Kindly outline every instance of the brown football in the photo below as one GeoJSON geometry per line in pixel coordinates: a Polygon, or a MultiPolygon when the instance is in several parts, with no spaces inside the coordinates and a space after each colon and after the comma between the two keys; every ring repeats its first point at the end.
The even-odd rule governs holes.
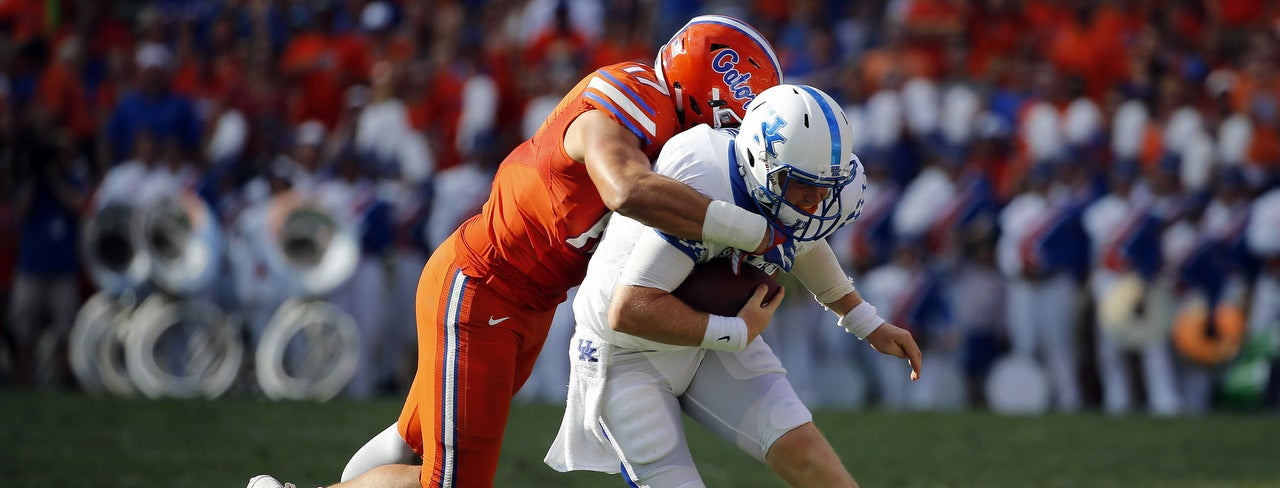
{"type": "Polygon", "coordinates": [[[765,301],[775,297],[779,287],[778,282],[759,268],[743,263],[738,274],[733,272],[729,258],[718,258],[701,264],[697,264],[683,282],[671,294],[694,308],[711,314],[725,316],[736,316],[749,299],[759,284],[767,284],[769,288],[765,301]]]}

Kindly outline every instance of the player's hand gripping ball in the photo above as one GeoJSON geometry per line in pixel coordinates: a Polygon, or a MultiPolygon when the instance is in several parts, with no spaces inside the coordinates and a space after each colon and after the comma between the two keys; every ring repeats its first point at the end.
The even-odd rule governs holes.
{"type": "Polygon", "coordinates": [[[767,302],[775,297],[780,286],[778,282],[759,268],[745,263],[740,264],[736,274],[731,258],[719,258],[696,265],[680,286],[671,293],[693,308],[710,314],[735,317],[753,294],[759,284],[765,284],[769,287],[765,300],[767,302]]]}

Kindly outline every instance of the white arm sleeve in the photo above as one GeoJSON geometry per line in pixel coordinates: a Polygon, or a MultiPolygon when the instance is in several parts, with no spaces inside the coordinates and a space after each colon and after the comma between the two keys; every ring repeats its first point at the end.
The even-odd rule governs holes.
{"type": "Polygon", "coordinates": [[[692,270],[694,263],[690,257],[664,240],[657,232],[651,229],[644,229],[638,238],[620,278],[619,284],[641,286],[659,289],[670,292],[680,285],[692,270]]]}
{"type": "Polygon", "coordinates": [[[802,254],[796,256],[791,273],[812,293],[819,303],[825,305],[841,298],[855,290],[851,280],[845,274],[828,242],[824,240],[818,240],[813,243],[811,247],[802,254]]]}

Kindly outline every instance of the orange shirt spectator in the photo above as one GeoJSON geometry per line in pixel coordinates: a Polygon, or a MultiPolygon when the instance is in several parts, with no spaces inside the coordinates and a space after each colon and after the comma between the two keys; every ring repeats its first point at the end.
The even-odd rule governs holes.
{"type": "Polygon", "coordinates": [[[365,33],[355,32],[351,32],[335,36],[332,40],[332,48],[338,60],[339,82],[343,87],[355,84],[366,84],[370,83],[371,70],[376,61],[382,60],[372,52],[372,44],[365,33]]]}
{"type": "Polygon", "coordinates": [[[1052,0],[1029,0],[1023,3],[1023,16],[1026,22],[1026,31],[1034,45],[1041,46],[1049,42],[1056,31],[1065,23],[1072,21],[1072,15],[1065,2],[1052,0]]]}
{"type": "Polygon", "coordinates": [[[969,38],[971,44],[967,67],[968,74],[977,79],[986,79],[994,75],[994,63],[1002,59],[1015,55],[1025,33],[1024,27],[1025,21],[1017,10],[1008,7],[998,11],[984,12],[970,17],[969,38]]]}
{"type": "Polygon", "coordinates": [[[423,88],[424,94],[420,100],[409,107],[410,124],[416,129],[428,133],[432,140],[431,148],[435,151],[436,171],[443,170],[461,163],[461,158],[454,142],[457,137],[457,123],[461,113],[461,96],[465,80],[459,70],[445,66],[437,70],[435,75],[423,88]]]}
{"type": "Polygon", "coordinates": [[[1267,0],[1218,0],[1207,2],[1211,8],[1216,8],[1220,20],[1228,27],[1256,26],[1263,21],[1266,7],[1267,0]]]}
{"type": "Polygon", "coordinates": [[[1276,128],[1268,124],[1255,121],[1254,130],[1245,159],[1255,167],[1275,169],[1280,168],[1280,137],[1277,133],[1276,128]]]}
{"type": "Polygon", "coordinates": [[[612,31],[606,30],[606,36],[600,40],[594,48],[586,64],[587,68],[601,67],[626,61],[641,62],[647,64],[652,63],[652,47],[644,40],[631,35],[619,36],[612,35],[612,31]]]}
{"type": "Polygon", "coordinates": [[[752,12],[768,22],[763,22],[764,24],[773,23],[783,23],[789,20],[793,9],[792,1],[788,0],[754,0],[752,3],[752,12]]]}
{"type": "Polygon", "coordinates": [[[1273,59],[1256,54],[1248,57],[1243,68],[1235,73],[1235,82],[1230,91],[1230,102],[1234,111],[1248,114],[1253,112],[1256,105],[1264,107],[1269,103],[1274,104],[1280,104],[1280,73],[1273,59]]]}
{"type": "Polygon", "coordinates": [[[5,23],[12,26],[12,32],[11,37],[15,44],[20,44],[50,30],[46,18],[46,8],[44,0],[6,0],[0,2],[0,23],[5,23]]]}
{"type": "Polygon", "coordinates": [[[1127,70],[1127,58],[1121,40],[1126,24],[1116,17],[1106,20],[1100,11],[1087,19],[1079,19],[1061,24],[1054,35],[1049,46],[1048,56],[1061,74],[1081,76],[1086,82],[1086,93],[1097,101],[1127,70]]]}
{"type": "Polygon", "coordinates": [[[1098,7],[1094,16],[1093,25],[1093,32],[1107,40],[1115,41],[1123,44],[1127,43],[1140,31],[1147,25],[1147,16],[1149,12],[1143,8],[1131,7],[1126,9],[1116,5],[1104,4],[1098,7]]]}
{"type": "Polygon", "coordinates": [[[361,38],[364,43],[360,49],[367,53],[371,65],[383,61],[387,61],[396,64],[406,63],[414,59],[418,54],[418,50],[414,41],[405,35],[391,34],[381,41],[374,38],[361,38]]]}
{"type": "Polygon", "coordinates": [[[1163,128],[1159,124],[1149,123],[1143,132],[1141,143],[1139,147],[1138,158],[1144,168],[1148,171],[1154,171],[1165,153],[1163,135],[1163,128]]]}
{"type": "Polygon", "coordinates": [[[206,102],[215,102],[224,101],[240,82],[242,75],[239,61],[232,56],[224,55],[212,60],[186,58],[174,73],[173,88],[175,92],[188,96],[194,100],[206,102]]]}
{"type": "Polygon", "coordinates": [[[57,125],[66,127],[77,140],[86,140],[93,136],[95,120],[90,111],[86,90],[73,61],[61,60],[48,66],[41,77],[36,96],[39,104],[57,125]]]}
{"type": "Polygon", "coordinates": [[[904,43],[908,51],[916,51],[929,63],[929,71],[935,77],[941,72],[945,62],[945,55],[947,44],[956,41],[964,33],[966,10],[964,2],[952,0],[913,0],[908,7],[903,19],[904,43]]]}
{"type": "Polygon", "coordinates": [[[328,127],[334,127],[340,111],[343,87],[340,53],[332,40],[322,33],[314,32],[303,32],[294,37],[286,47],[280,63],[282,74],[292,79],[298,89],[290,91],[289,110],[289,121],[295,125],[310,119],[320,120],[328,127]]]}
{"type": "Polygon", "coordinates": [[[589,39],[581,33],[571,30],[560,30],[552,29],[544,32],[535,38],[525,50],[523,54],[522,65],[528,67],[539,66],[546,57],[563,57],[577,65],[580,69],[585,66],[590,45],[589,39]]]}
{"type": "Polygon", "coordinates": [[[863,80],[864,93],[869,95],[886,88],[892,88],[896,89],[901,82],[914,77],[934,78],[936,74],[930,61],[922,52],[902,49],[898,46],[891,44],[866,51],[863,56],[861,65],[863,80]]]}

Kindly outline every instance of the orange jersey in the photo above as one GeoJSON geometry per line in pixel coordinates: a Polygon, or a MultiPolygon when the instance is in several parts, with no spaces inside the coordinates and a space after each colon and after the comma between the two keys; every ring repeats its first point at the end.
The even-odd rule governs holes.
{"type": "Polygon", "coordinates": [[[621,63],[601,68],[584,79],[563,99],[531,139],[520,145],[503,161],[495,177],[490,196],[481,213],[461,224],[456,249],[459,267],[468,275],[479,278],[532,309],[549,309],[565,299],[565,291],[581,282],[591,255],[610,215],[584,164],[576,163],[563,150],[563,140],[568,127],[578,116],[590,110],[601,110],[638,137],[642,150],[653,160],[664,145],[679,129],[674,103],[650,66],[636,63],[621,63]]]}

